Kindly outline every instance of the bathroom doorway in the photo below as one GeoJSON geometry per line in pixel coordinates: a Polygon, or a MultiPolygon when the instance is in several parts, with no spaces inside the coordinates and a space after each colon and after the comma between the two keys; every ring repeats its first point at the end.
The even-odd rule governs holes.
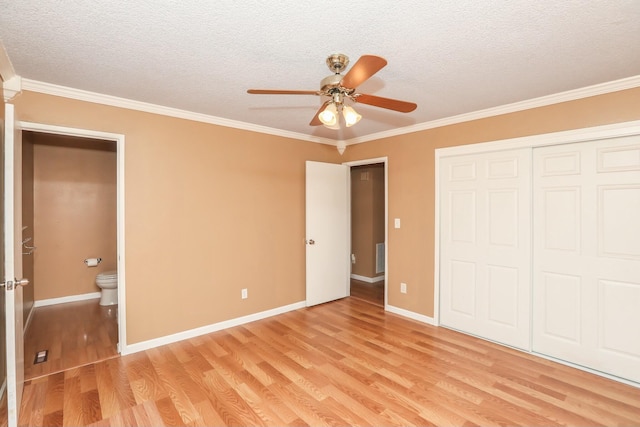
{"type": "MultiPolygon", "coordinates": [[[[30,294],[25,296],[25,381],[119,355],[119,342],[123,342],[123,304],[99,306],[100,289],[94,284],[97,273],[115,270],[122,276],[122,190],[122,140],[100,133],[27,123],[23,123],[23,162],[22,166],[23,222],[23,259],[25,277],[33,278],[30,294]]],[[[124,295],[118,295],[119,302],[124,302],[124,295]]],[[[119,287],[119,293],[123,294],[123,287],[119,287]]],[[[119,277],[119,283],[123,283],[123,277],[119,277]]]]}
{"type": "Polygon", "coordinates": [[[387,189],[386,158],[347,163],[350,169],[351,195],[351,270],[350,293],[351,297],[360,299],[381,307],[386,307],[386,238],[387,234],[386,219],[387,189]]]}

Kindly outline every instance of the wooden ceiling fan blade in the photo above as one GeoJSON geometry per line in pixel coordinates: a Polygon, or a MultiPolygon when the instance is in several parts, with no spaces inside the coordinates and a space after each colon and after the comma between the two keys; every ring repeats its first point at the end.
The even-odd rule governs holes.
{"type": "Polygon", "coordinates": [[[417,108],[417,104],[409,102],[386,98],[373,95],[364,94],[360,94],[355,97],[356,102],[401,112],[406,113],[413,111],[417,108]]]}
{"type": "Polygon", "coordinates": [[[311,126],[318,126],[323,124],[320,120],[319,116],[320,114],[326,107],[330,102],[331,101],[326,101],[328,102],[323,103],[316,113],[313,118],[309,124],[311,126]]]}
{"type": "Polygon", "coordinates": [[[387,61],[383,58],[372,55],[365,55],[360,57],[343,78],[341,82],[341,86],[354,89],[372,76],[385,66],[387,65],[387,61]]]}
{"type": "Polygon", "coordinates": [[[318,91],[302,90],[281,90],[259,89],[248,89],[246,93],[253,94],[258,94],[277,95],[281,94],[282,95],[319,95],[318,91]]]}

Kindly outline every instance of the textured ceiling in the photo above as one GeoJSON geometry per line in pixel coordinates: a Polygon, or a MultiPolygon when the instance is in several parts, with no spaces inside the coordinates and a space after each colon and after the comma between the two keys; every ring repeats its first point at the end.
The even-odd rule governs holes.
{"type": "Polygon", "coordinates": [[[115,1],[1,0],[0,5],[0,37],[17,74],[28,79],[180,109],[319,138],[351,140],[386,131],[628,77],[640,75],[640,0],[588,1],[529,0],[457,1],[261,1],[157,0],[115,1]],[[358,88],[358,92],[416,102],[419,108],[406,114],[360,104],[354,106],[364,117],[356,126],[336,131],[307,125],[322,102],[317,96],[248,95],[247,88],[317,90],[321,79],[331,74],[324,61],[332,52],[348,54],[352,65],[364,53],[386,57],[388,65],[358,88]]]}

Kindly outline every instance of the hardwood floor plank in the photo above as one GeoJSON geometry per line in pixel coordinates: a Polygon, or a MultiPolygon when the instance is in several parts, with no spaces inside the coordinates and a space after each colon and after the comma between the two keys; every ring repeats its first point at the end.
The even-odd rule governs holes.
{"type": "Polygon", "coordinates": [[[40,307],[36,307],[29,327],[26,332],[24,344],[25,364],[25,380],[31,379],[110,358],[117,357],[117,308],[99,306],[99,299],[88,300],[40,307]],[[47,361],[34,365],[35,354],[42,350],[48,350],[47,361]]]}
{"type": "Polygon", "coordinates": [[[556,425],[640,425],[640,389],[453,331],[424,324],[389,313],[369,302],[348,298],[334,302],[294,311],[278,316],[122,357],[109,359],[33,379],[25,383],[21,425],[166,426],[244,425],[292,426],[493,425],[551,426],[556,425]]]}

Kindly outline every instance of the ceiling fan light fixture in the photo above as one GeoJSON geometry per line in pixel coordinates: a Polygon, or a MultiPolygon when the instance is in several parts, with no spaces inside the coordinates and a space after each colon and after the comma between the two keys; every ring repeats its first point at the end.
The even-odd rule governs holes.
{"type": "Polygon", "coordinates": [[[360,114],[355,111],[355,109],[350,106],[349,106],[344,105],[342,110],[343,116],[345,120],[346,127],[350,127],[354,125],[360,121],[362,117],[360,114]]]}
{"type": "Polygon", "coordinates": [[[327,127],[334,126],[338,124],[338,120],[337,107],[333,102],[328,104],[326,108],[318,115],[319,120],[327,127]]]}

